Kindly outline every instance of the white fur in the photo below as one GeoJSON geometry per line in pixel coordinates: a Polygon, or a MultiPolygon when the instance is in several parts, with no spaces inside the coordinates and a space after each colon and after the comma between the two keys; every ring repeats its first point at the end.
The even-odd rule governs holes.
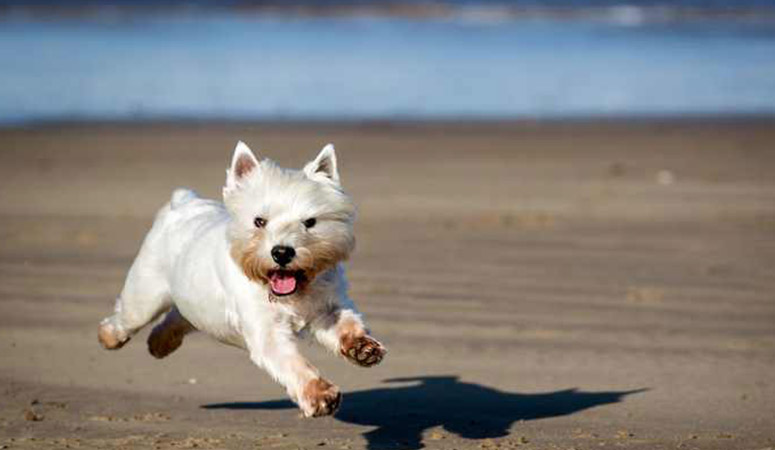
{"type": "Polygon", "coordinates": [[[353,247],[352,226],[354,206],[341,188],[334,149],[329,143],[302,171],[283,169],[270,161],[257,159],[243,142],[236,146],[223,191],[225,203],[201,198],[191,190],[179,189],[172,194],[171,201],[160,210],[127,276],[124,287],[116,302],[115,314],[102,321],[100,333],[108,333],[121,345],[142,327],[170,309],[180,314],[169,315],[163,326],[181,316],[194,328],[205,332],[222,342],[248,350],[252,361],[281,383],[307,416],[318,415],[316,399],[305,398],[305,387],[320,374],[297,350],[296,337],[308,334],[333,352],[341,352],[343,323],[364,330],[361,316],[348,296],[344,270],[339,261],[319,272],[302,291],[280,299],[273,298],[265,283],[248,278],[233,255],[233,247],[240,242],[251,242],[257,232],[254,222],[256,216],[267,218],[267,225],[260,231],[263,237],[255,247],[255,258],[270,258],[271,248],[276,245],[293,246],[302,257],[305,249],[314,260],[314,244],[322,242],[348,254],[353,247]],[[238,176],[237,165],[241,162],[252,168],[247,175],[238,176]],[[318,219],[314,228],[306,229],[302,222],[313,217],[318,219]]]}

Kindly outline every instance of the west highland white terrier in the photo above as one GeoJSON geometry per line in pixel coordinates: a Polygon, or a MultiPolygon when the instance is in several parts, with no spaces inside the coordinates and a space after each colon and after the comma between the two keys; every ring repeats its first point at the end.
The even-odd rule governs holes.
{"type": "Polygon", "coordinates": [[[115,313],[101,322],[98,333],[99,340],[106,349],[119,349],[140,329],[164,313],[165,317],[152,331],[148,339],[149,352],[157,358],[164,358],[178,348],[186,334],[196,330],[204,331],[219,341],[247,350],[252,361],[281,383],[306,417],[333,414],[342,399],[338,387],[323,378],[297,349],[297,337],[311,336],[325,347],[360,366],[367,367],[379,364],[386,352],[385,348],[367,333],[362,317],[347,294],[347,284],[342,263],[354,248],[353,224],[355,209],[351,199],[341,188],[334,147],[329,144],[300,171],[282,168],[266,158],[259,161],[245,143],[239,142],[234,152],[223,190],[223,203],[201,198],[191,190],[179,189],[172,194],[171,201],[161,208],[129,271],[123,288],[115,304],[115,313]]]}

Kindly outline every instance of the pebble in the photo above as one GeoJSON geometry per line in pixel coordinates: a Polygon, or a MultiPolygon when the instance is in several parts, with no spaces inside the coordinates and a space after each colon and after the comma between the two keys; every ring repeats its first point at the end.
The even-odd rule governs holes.
{"type": "Polygon", "coordinates": [[[37,413],[30,409],[27,409],[24,414],[24,419],[27,421],[32,421],[36,422],[44,420],[42,415],[37,413]]]}
{"type": "Polygon", "coordinates": [[[661,170],[657,172],[656,179],[657,183],[661,185],[666,186],[674,184],[675,180],[675,176],[672,171],[666,170],[661,170]]]}

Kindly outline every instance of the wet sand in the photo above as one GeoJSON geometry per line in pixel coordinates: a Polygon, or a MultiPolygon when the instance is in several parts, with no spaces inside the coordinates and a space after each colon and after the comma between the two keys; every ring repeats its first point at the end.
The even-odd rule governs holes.
{"type": "Polygon", "coordinates": [[[774,449],[775,443],[775,120],[662,121],[594,123],[288,125],[220,124],[71,125],[0,130],[0,444],[6,448],[360,448],[693,449],[774,449]],[[95,326],[107,313],[154,213],[176,186],[188,186],[211,198],[219,195],[231,149],[238,138],[284,165],[300,166],[328,141],[337,145],[343,182],[359,204],[358,247],[348,268],[354,297],[390,353],[381,366],[362,370],[309,345],[304,350],[346,394],[336,418],[302,419],[279,388],[240,351],[194,334],[169,358],[155,361],[145,350],[146,329],[118,353],[99,348],[95,326]]]}

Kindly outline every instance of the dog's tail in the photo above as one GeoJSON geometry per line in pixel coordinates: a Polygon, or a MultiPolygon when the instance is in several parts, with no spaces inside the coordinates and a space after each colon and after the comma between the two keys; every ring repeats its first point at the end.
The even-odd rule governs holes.
{"type": "Polygon", "coordinates": [[[194,199],[198,198],[197,193],[190,189],[184,188],[177,188],[172,194],[170,202],[170,208],[173,210],[178,208],[184,205],[194,199]]]}

